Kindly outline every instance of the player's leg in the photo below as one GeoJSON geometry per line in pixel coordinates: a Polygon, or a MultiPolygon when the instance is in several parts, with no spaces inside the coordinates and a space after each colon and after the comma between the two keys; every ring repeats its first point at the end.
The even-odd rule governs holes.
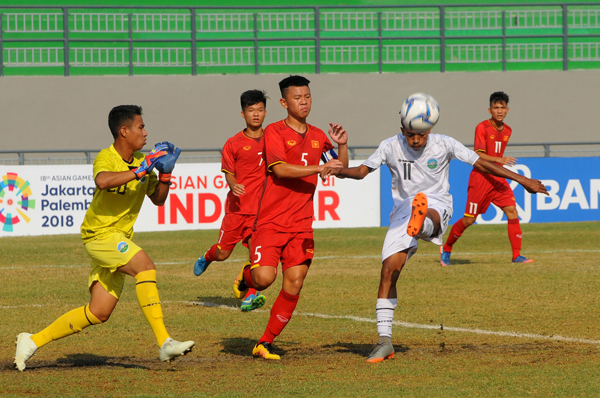
{"type": "Polygon", "coordinates": [[[402,269],[407,260],[409,251],[415,252],[416,248],[412,249],[408,249],[392,254],[383,261],[382,265],[378,295],[376,306],[377,331],[379,336],[378,342],[367,359],[367,363],[376,363],[388,359],[393,358],[395,353],[392,341],[392,327],[394,312],[398,304],[396,284],[402,269]]]}
{"type": "Polygon", "coordinates": [[[210,247],[201,257],[196,260],[193,271],[195,276],[199,276],[204,273],[210,264],[214,261],[220,262],[228,259],[236,245],[243,237],[243,231],[246,229],[247,219],[254,216],[234,214],[236,213],[227,213],[222,221],[218,242],[210,247]]]}
{"type": "Polygon", "coordinates": [[[23,371],[26,367],[26,361],[41,347],[51,342],[78,332],[90,326],[102,323],[107,320],[117,304],[118,299],[108,293],[99,283],[95,283],[91,291],[92,293],[89,305],[74,309],[64,314],[43,330],[35,334],[21,333],[17,338],[17,348],[14,362],[18,370],[23,371]]]}
{"type": "MultiPolygon", "coordinates": [[[[240,304],[240,308],[243,312],[247,312],[255,310],[262,307],[266,303],[267,299],[264,294],[257,290],[253,288],[248,288],[246,294],[242,300],[242,304],[240,304]]],[[[252,230],[254,225],[254,221],[256,217],[252,216],[247,218],[246,226],[242,234],[243,235],[242,244],[248,251],[248,258],[250,258],[250,246],[252,235],[252,230]]]]}
{"type": "Polygon", "coordinates": [[[157,287],[155,265],[145,252],[140,249],[131,259],[128,263],[118,268],[119,272],[132,276],[136,279],[136,294],[138,302],[147,321],[150,325],[155,335],[159,348],[159,357],[161,361],[169,361],[181,355],[184,355],[190,352],[195,343],[194,341],[179,342],[171,338],[168,333],[164,324],[163,315],[157,287]]]}
{"type": "Polygon", "coordinates": [[[522,232],[516,206],[507,206],[502,208],[507,217],[508,234],[512,250],[512,262],[517,263],[530,263],[535,260],[528,259],[520,254],[522,242],[522,232]]]}
{"type": "MultiPolygon", "coordinates": [[[[279,238],[286,242],[281,251],[280,257],[283,271],[283,282],[281,290],[271,309],[270,316],[265,332],[253,349],[253,355],[267,359],[280,359],[279,355],[274,353],[272,347],[273,341],[283,330],[289,322],[298,302],[303,285],[314,254],[314,241],[312,232],[279,234],[279,238]]],[[[269,260],[268,264],[271,264],[273,260],[269,260]]]]}
{"type": "Polygon", "coordinates": [[[473,225],[478,215],[485,213],[494,195],[494,188],[488,180],[479,173],[472,172],[470,176],[469,181],[467,200],[464,217],[453,225],[445,243],[440,249],[440,264],[443,266],[450,266],[450,258],[453,246],[462,235],[467,228],[473,225]]]}
{"type": "Polygon", "coordinates": [[[407,230],[408,235],[412,237],[424,239],[438,234],[440,229],[440,216],[437,211],[428,208],[428,203],[427,196],[422,193],[418,193],[414,198],[412,202],[412,208],[407,230]]]}

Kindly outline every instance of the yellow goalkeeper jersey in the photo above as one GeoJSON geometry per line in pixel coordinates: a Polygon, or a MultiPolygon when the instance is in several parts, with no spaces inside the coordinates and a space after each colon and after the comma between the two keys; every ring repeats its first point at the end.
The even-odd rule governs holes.
{"type": "MultiPolygon", "coordinates": [[[[86,243],[103,235],[116,232],[124,233],[130,240],[133,235],[133,226],[137,218],[145,196],[150,196],[154,193],[158,183],[158,179],[155,173],[151,172],[139,180],[133,180],[124,185],[118,187],[102,190],[96,187],[94,193],[93,199],[87,211],[81,227],[82,241],[86,243]]],[[[145,157],[141,152],[135,152],[131,163],[125,162],[111,144],[111,148],[101,150],[94,161],[93,170],[94,180],[100,172],[120,172],[138,168],[145,157]]]]}

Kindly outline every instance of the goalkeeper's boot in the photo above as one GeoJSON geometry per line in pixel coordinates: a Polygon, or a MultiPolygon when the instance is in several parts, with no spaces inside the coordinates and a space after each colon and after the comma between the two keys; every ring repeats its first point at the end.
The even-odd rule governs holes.
{"type": "Polygon", "coordinates": [[[521,255],[518,256],[511,261],[514,263],[531,263],[535,261],[532,259],[528,259],[525,257],[521,255]]]}
{"type": "Polygon", "coordinates": [[[259,342],[254,346],[252,353],[254,357],[261,357],[265,359],[272,360],[280,360],[280,356],[274,353],[271,343],[265,342],[259,342]]]}
{"type": "Polygon", "coordinates": [[[38,348],[37,346],[31,338],[32,334],[26,333],[21,333],[17,336],[16,345],[16,352],[15,356],[14,363],[17,369],[22,372],[26,367],[26,361],[33,356],[38,348]]]}
{"type": "Polygon", "coordinates": [[[196,261],[194,265],[194,275],[199,276],[206,271],[206,270],[211,263],[211,261],[206,260],[205,257],[207,253],[207,252],[204,254],[197,260],[196,261]]]}
{"type": "Polygon", "coordinates": [[[418,193],[414,198],[412,204],[412,210],[407,230],[408,235],[414,237],[420,233],[423,223],[427,215],[428,206],[427,199],[426,195],[422,193],[418,193]]]}
{"type": "Polygon", "coordinates": [[[393,345],[389,342],[378,342],[371,353],[368,357],[366,361],[368,363],[375,363],[384,361],[385,359],[389,359],[394,358],[395,351],[393,345]]]}
{"type": "Polygon", "coordinates": [[[194,341],[179,342],[169,337],[165,341],[159,350],[159,359],[164,362],[169,362],[173,360],[178,356],[185,355],[191,351],[195,344],[194,341]]]}
{"type": "Polygon", "coordinates": [[[257,291],[253,294],[247,294],[242,303],[240,307],[241,311],[248,312],[260,308],[264,305],[266,301],[266,297],[257,291]]]}
{"type": "Polygon", "coordinates": [[[235,280],[233,284],[233,289],[234,295],[237,299],[242,300],[245,296],[248,290],[249,289],[244,280],[244,270],[246,266],[250,266],[250,261],[246,261],[243,267],[238,276],[235,280]]]}
{"type": "Polygon", "coordinates": [[[451,252],[444,251],[444,245],[440,246],[440,264],[443,266],[450,266],[451,263],[450,262],[451,252]]]}

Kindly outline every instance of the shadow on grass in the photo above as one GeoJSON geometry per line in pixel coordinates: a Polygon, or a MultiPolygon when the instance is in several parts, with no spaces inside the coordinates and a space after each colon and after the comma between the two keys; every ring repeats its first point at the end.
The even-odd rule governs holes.
{"type": "MultiPolygon", "coordinates": [[[[27,362],[26,372],[34,370],[46,370],[60,368],[60,369],[82,367],[117,367],[127,369],[140,369],[149,370],[150,368],[133,362],[130,357],[119,357],[121,358],[101,356],[90,354],[71,354],[53,361],[37,361],[34,359],[27,362]]],[[[7,370],[16,371],[13,362],[4,362],[0,363],[0,370],[7,370]]]]}
{"type": "MultiPolygon", "coordinates": [[[[332,349],[339,353],[350,353],[366,357],[374,350],[375,344],[358,344],[352,343],[338,342],[334,344],[324,345],[323,348],[332,349]]],[[[403,353],[409,351],[409,347],[401,345],[395,344],[394,347],[396,353],[403,353]]]]}
{"type": "MultiPolygon", "coordinates": [[[[257,342],[257,339],[241,338],[228,338],[220,340],[223,347],[221,352],[233,355],[245,357],[251,357],[253,348],[257,342]]],[[[283,351],[276,341],[274,345],[275,349],[275,353],[283,357],[285,356],[285,351],[283,351]]]]}
{"type": "Polygon", "coordinates": [[[203,305],[207,307],[224,305],[230,307],[239,307],[241,302],[237,299],[232,297],[220,297],[216,296],[208,297],[203,297],[199,296],[196,301],[203,303],[203,305]]]}

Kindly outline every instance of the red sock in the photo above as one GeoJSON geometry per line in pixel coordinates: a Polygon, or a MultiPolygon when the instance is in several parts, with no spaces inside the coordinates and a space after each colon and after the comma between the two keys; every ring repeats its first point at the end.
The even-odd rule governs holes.
{"type": "Polygon", "coordinates": [[[216,261],[216,258],[217,244],[215,244],[206,252],[204,256],[206,261],[216,261]]]}
{"type": "Polygon", "coordinates": [[[278,336],[288,323],[297,304],[299,299],[299,295],[293,295],[286,292],[282,289],[280,292],[278,297],[273,305],[270,314],[270,318],[266,329],[259,342],[267,342],[272,343],[274,339],[278,336]]]}
{"type": "Polygon", "coordinates": [[[520,255],[521,246],[522,240],[522,231],[520,227],[520,223],[518,218],[514,219],[508,219],[508,234],[512,249],[513,255],[513,260],[520,255]]]}
{"type": "Polygon", "coordinates": [[[442,249],[446,252],[451,252],[453,244],[461,237],[466,227],[461,218],[460,220],[453,225],[449,234],[446,242],[442,249]]]}
{"type": "Polygon", "coordinates": [[[245,300],[248,296],[252,295],[256,295],[257,291],[257,290],[253,288],[249,288],[247,293],[244,298],[245,300]]]}
{"type": "MultiPolygon", "coordinates": [[[[253,280],[251,274],[251,266],[247,264],[244,268],[243,272],[244,276],[244,282],[249,289],[255,289],[256,287],[253,282],[253,280]]],[[[249,262],[246,263],[249,264],[249,262]]]]}

